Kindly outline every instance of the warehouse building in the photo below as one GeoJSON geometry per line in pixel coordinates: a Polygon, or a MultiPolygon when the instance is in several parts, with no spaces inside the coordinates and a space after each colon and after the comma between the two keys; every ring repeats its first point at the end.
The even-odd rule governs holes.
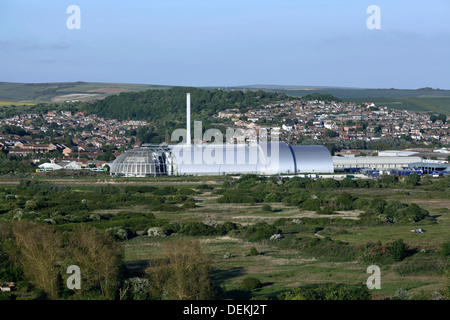
{"type": "Polygon", "coordinates": [[[251,174],[270,175],[316,173],[334,173],[334,167],[331,155],[327,148],[323,146],[290,146],[283,142],[268,142],[270,143],[246,144],[231,144],[217,145],[209,144],[161,146],[153,146],[137,148],[126,152],[116,158],[110,167],[111,175],[131,177],[139,177],[169,175],[213,175],[236,174],[251,174]]]}
{"type": "Polygon", "coordinates": [[[422,158],[411,156],[400,156],[368,157],[338,157],[334,156],[333,161],[335,170],[358,169],[374,169],[378,170],[389,169],[399,169],[407,167],[412,163],[420,162],[422,158]]]}

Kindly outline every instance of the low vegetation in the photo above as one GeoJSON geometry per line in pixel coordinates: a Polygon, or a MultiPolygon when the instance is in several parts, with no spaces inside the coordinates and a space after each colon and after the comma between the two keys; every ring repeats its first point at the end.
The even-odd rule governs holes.
{"type": "Polygon", "coordinates": [[[128,300],[167,299],[202,299],[351,300],[415,298],[420,299],[450,298],[444,279],[449,276],[448,266],[450,247],[446,234],[449,222],[448,198],[449,178],[423,179],[386,178],[365,181],[349,179],[344,180],[264,177],[245,175],[236,180],[226,176],[204,179],[167,180],[164,184],[63,184],[51,179],[23,179],[19,184],[0,187],[0,283],[15,282],[14,291],[0,294],[0,299],[119,299],[128,300]],[[386,278],[381,292],[367,290],[365,268],[372,264],[379,265],[386,278]],[[71,290],[66,287],[68,265],[78,265],[82,271],[82,290],[71,290]],[[418,228],[426,229],[423,234],[413,233],[418,228]],[[408,282],[411,277],[417,282],[408,282]]]}

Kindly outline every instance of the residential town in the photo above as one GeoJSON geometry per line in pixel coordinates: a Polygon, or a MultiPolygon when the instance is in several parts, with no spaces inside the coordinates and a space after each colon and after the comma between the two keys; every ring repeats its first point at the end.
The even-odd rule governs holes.
{"type": "Polygon", "coordinates": [[[276,128],[280,131],[281,138],[290,142],[294,142],[301,136],[316,140],[327,139],[352,140],[356,139],[368,141],[384,138],[404,138],[425,142],[438,141],[444,145],[450,143],[449,126],[447,122],[439,119],[431,119],[429,113],[389,109],[385,106],[379,107],[372,103],[362,104],[335,102],[327,103],[323,101],[313,100],[315,101],[290,101],[285,103],[264,105],[260,108],[242,113],[237,109],[231,109],[218,113],[217,118],[222,119],[228,119],[232,121],[236,129],[259,129],[267,127],[276,128]]]}
{"type": "MultiPolygon", "coordinates": [[[[436,117],[429,113],[389,109],[384,106],[377,106],[371,102],[361,104],[338,102],[292,100],[286,102],[269,104],[242,112],[238,109],[229,109],[216,114],[216,121],[236,130],[241,129],[244,133],[245,141],[250,142],[258,139],[256,133],[261,129],[278,130],[281,140],[291,144],[299,144],[302,139],[312,139],[318,141],[330,141],[357,140],[372,141],[384,138],[400,138],[420,142],[425,145],[438,142],[440,146],[447,147],[450,142],[449,127],[445,117],[436,117]]],[[[136,136],[136,130],[152,123],[148,121],[105,119],[94,114],[88,115],[82,112],[60,111],[55,110],[42,114],[23,114],[0,120],[0,126],[3,130],[0,134],[0,147],[11,155],[31,158],[32,162],[37,163],[44,157],[50,158],[49,153],[56,157],[53,162],[58,161],[58,166],[75,169],[81,167],[97,167],[113,159],[126,150],[142,144],[136,136]],[[7,127],[20,128],[21,132],[8,132],[7,127]]]]}
{"type": "Polygon", "coordinates": [[[44,157],[51,155],[58,156],[51,161],[58,161],[59,166],[69,169],[78,169],[89,165],[98,166],[107,162],[103,160],[112,160],[124,149],[134,140],[126,134],[127,130],[132,131],[146,125],[147,121],[120,121],[112,119],[106,119],[93,115],[86,115],[82,112],[72,114],[70,111],[51,111],[44,115],[38,114],[27,114],[17,115],[11,118],[0,120],[0,127],[6,127],[20,128],[24,132],[17,134],[13,132],[9,133],[5,129],[0,135],[0,148],[7,151],[9,155],[13,155],[30,158],[32,162],[37,163],[44,157]]]}

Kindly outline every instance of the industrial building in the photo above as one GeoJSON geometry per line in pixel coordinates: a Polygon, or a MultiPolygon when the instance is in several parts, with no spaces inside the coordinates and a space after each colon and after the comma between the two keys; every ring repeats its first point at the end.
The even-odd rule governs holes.
{"type": "Polygon", "coordinates": [[[283,142],[268,142],[270,143],[246,144],[227,144],[221,145],[203,144],[193,145],[153,146],[137,148],[126,152],[116,158],[109,168],[112,175],[131,177],[139,177],[169,175],[212,175],[235,174],[252,174],[269,175],[311,173],[334,173],[334,167],[331,155],[327,148],[323,146],[290,146],[283,142]]]}
{"type": "Polygon", "coordinates": [[[386,156],[382,157],[378,156],[368,157],[338,157],[334,156],[333,159],[335,170],[358,169],[375,169],[379,170],[394,169],[400,169],[408,166],[412,163],[420,162],[422,158],[411,156],[386,156]]]}
{"type": "Polygon", "coordinates": [[[246,174],[251,173],[265,175],[317,173],[334,173],[334,167],[331,155],[327,148],[323,146],[290,146],[283,142],[265,142],[246,144],[191,144],[190,97],[188,92],[186,103],[187,118],[186,131],[186,142],[182,144],[163,146],[154,146],[142,147],[130,150],[117,157],[110,166],[110,175],[133,177],[138,177],[168,175],[212,175],[235,174],[246,174]]]}

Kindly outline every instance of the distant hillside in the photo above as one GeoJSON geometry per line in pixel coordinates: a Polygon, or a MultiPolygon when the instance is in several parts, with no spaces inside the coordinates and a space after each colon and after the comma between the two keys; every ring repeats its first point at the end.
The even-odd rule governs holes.
{"type": "Polygon", "coordinates": [[[236,89],[259,90],[274,91],[286,93],[286,95],[303,97],[304,96],[313,93],[330,94],[341,99],[354,98],[379,97],[383,97],[387,98],[391,97],[414,98],[437,97],[450,97],[450,90],[437,89],[429,88],[430,87],[415,89],[397,89],[393,88],[387,89],[380,88],[378,89],[356,88],[339,87],[307,86],[290,86],[268,85],[250,85],[252,86],[229,87],[227,89],[236,89]]]}
{"type": "Polygon", "coordinates": [[[314,94],[330,95],[339,98],[344,101],[357,103],[372,102],[379,106],[386,106],[393,109],[409,110],[414,111],[444,113],[450,116],[450,90],[446,90],[429,88],[411,89],[372,89],[356,88],[334,87],[293,86],[261,85],[251,85],[253,86],[230,87],[225,88],[228,90],[264,90],[270,92],[280,92],[292,97],[298,97],[307,98],[314,94]]]}
{"type": "Polygon", "coordinates": [[[21,103],[32,102],[36,103],[41,102],[75,101],[82,101],[100,99],[123,92],[136,91],[134,92],[144,91],[150,89],[165,89],[169,87],[163,86],[132,84],[99,83],[79,82],[43,83],[22,83],[0,82],[0,102],[8,102],[21,103]]]}
{"type": "MultiPolygon", "coordinates": [[[[200,87],[196,89],[219,90],[226,92],[237,91],[249,92],[262,90],[266,92],[281,93],[293,97],[305,97],[317,94],[333,96],[345,101],[362,102],[373,102],[379,106],[386,106],[390,108],[407,110],[436,112],[450,115],[450,90],[428,88],[412,89],[373,89],[338,87],[312,86],[263,85],[250,85],[246,86],[218,87],[200,87]]],[[[0,82],[0,106],[14,104],[18,105],[45,102],[84,101],[101,100],[107,97],[117,95],[123,92],[142,92],[150,89],[157,90],[174,88],[174,86],[135,84],[98,83],[84,82],[40,83],[22,83],[0,82]]]]}

